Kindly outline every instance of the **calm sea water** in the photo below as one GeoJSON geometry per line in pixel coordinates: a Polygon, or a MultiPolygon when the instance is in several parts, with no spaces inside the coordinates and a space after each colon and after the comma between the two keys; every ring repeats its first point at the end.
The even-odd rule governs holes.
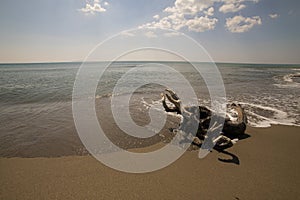
{"type": "MultiPolygon", "coordinates": [[[[52,149],[55,153],[55,147],[48,141],[53,141],[61,146],[79,154],[81,150],[78,147],[79,142],[74,125],[72,115],[72,91],[76,75],[81,63],[52,63],[48,64],[0,64],[0,107],[1,111],[0,122],[0,155],[4,156],[13,155],[31,154],[32,149],[27,147],[34,144],[36,148],[34,154],[39,155],[36,151],[41,151],[40,156],[46,149],[52,149]]],[[[266,127],[272,124],[300,125],[300,65],[283,65],[217,64],[222,76],[225,85],[228,102],[237,102],[243,105],[249,117],[249,125],[259,127],[266,127]]],[[[142,66],[147,63],[127,62],[119,62],[110,66],[99,83],[96,95],[97,99],[110,97],[114,86],[124,73],[136,66],[142,66]]],[[[166,64],[181,72],[194,87],[199,98],[199,103],[209,106],[209,96],[203,80],[188,64],[171,62],[166,64]]],[[[152,93],[160,93],[162,88],[154,84],[138,89],[143,103],[143,96],[148,96],[152,93]]],[[[176,81],[171,74],[162,74],[151,68],[144,72],[159,79],[168,79],[176,81]]],[[[105,63],[90,63],[95,67],[103,67],[105,63]]],[[[153,104],[160,103],[153,100],[153,104]]]]}

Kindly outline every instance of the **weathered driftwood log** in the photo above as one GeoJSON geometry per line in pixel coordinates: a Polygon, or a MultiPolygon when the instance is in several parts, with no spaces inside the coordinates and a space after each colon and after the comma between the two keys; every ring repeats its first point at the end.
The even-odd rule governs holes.
{"type": "MultiPolygon", "coordinates": [[[[197,138],[195,138],[194,143],[201,146],[201,143],[207,136],[212,115],[213,115],[213,111],[208,108],[204,106],[198,106],[200,114],[198,120],[195,116],[196,106],[186,107],[183,106],[181,101],[175,92],[169,89],[166,89],[165,93],[162,93],[162,103],[164,108],[166,112],[174,112],[183,116],[183,122],[180,126],[180,130],[187,132],[187,128],[189,124],[195,122],[199,123],[198,129],[196,135],[197,138]],[[167,98],[173,105],[172,107],[168,106],[166,102],[167,98]]],[[[227,106],[228,108],[225,119],[221,135],[214,140],[216,144],[215,148],[226,148],[233,145],[238,139],[241,136],[245,133],[247,121],[247,117],[241,105],[237,104],[232,104],[227,106]]]]}

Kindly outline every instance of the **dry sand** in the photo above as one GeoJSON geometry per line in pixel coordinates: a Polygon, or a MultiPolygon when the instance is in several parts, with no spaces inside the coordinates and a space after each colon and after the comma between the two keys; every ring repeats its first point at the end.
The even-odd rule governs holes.
{"type": "Polygon", "coordinates": [[[227,151],[235,156],[232,162],[223,162],[218,159],[231,159],[232,156],[214,151],[201,161],[197,156],[198,151],[187,152],[178,160],[171,165],[161,170],[152,173],[142,174],[128,174],[116,171],[105,166],[90,156],[71,156],[55,158],[0,158],[0,199],[129,199],[257,199],[300,199],[300,160],[299,153],[300,133],[300,127],[274,126],[270,128],[248,128],[247,132],[251,137],[240,141],[227,151]]]}

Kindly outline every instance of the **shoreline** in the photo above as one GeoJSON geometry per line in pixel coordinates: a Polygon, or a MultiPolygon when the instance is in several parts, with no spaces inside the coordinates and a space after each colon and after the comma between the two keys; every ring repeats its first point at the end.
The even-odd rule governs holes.
{"type": "MultiPolygon", "coordinates": [[[[300,176],[299,171],[300,167],[299,148],[300,136],[299,132],[300,127],[276,125],[269,128],[256,128],[248,127],[246,131],[249,137],[239,141],[233,147],[226,149],[226,153],[219,153],[215,150],[202,160],[198,159],[198,151],[188,151],[176,161],[165,168],[154,172],[143,174],[130,174],[121,172],[108,168],[90,156],[76,156],[24,158],[15,157],[11,158],[0,158],[1,180],[0,199],[91,199],[182,199],[297,199],[300,195],[298,188],[300,184],[300,176]]],[[[152,150],[161,146],[153,146],[136,149],[140,152],[152,150]]]]}

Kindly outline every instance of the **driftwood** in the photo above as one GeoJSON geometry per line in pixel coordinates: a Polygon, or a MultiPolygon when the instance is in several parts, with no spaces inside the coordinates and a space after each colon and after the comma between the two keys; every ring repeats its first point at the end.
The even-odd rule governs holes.
{"type": "Polygon", "coordinates": [[[213,129],[219,128],[223,125],[222,131],[219,137],[214,139],[215,147],[217,149],[223,149],[227,148],[231,146],[245,133],[247,121],[247,117],[241,105],[233,103],[227,106],[227,112],[224,120],[223,118],[224,124],[217,124],[209,129],[209,127],[212,115],[214,114],[212,110],[204,106],[198,106],[198,108],[195,106],[188,107],[184,107],[180,99],[175,92],[169,89],[165,89],[167,90],[162,94],[162,103],[164,108],[166,112],[174,112],[178,114],[183,116],[183,122],[179,129],[186,132],[187,124],[195,122],[199,124],[197,132],[195,137],[193,143],[201,147],[202,142],[213,129]],[[195,117],[195,110],[198,110],[200,112],[199,118],[195,117]],[[166,99],[174,105],[172,106],[167,106],[166,99]]]}

